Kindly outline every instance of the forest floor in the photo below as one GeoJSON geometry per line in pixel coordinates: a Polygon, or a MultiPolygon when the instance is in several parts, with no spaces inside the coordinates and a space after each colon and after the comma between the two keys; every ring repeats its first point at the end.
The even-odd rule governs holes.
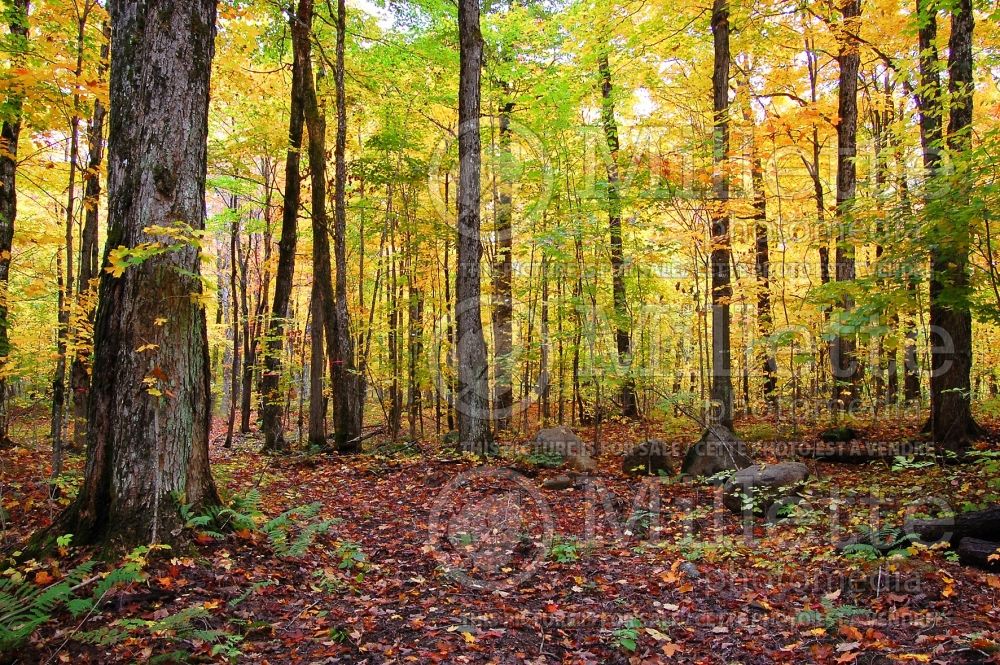
{"type": "MultiPolygon", "coordinates": [[[[484,467],[430,443],[351,457],[297,455],[277,460],[260,455],[259,441],[248,437],[230,451],[212,444],[213,472],[226,497],[261,493],[261,511],[271,517],[293,507],[319,502],[320,516],[338,521],[301,556],[280,556],[264,534],[246,529],[216,539],[202,533],[189,548],[139,557],[145,580],[112,589],[84,618],[58,612],[10,660],[21,663],[166,661],[300,663],[554,663],[991,662],[1000,650],[1000,576],[957,565],[952,554],[937,548],[911,548],[890,559],[839,553],[833,544],[877,518],[876,527],[900,526],[907,506],[938,497],[958,511],[1000,502],[1000,474],[990,461],[941,468],[910,460],[893,470],[891,461],[855,465],[808,462],[812,474],[801,509],[773,525],[742,518],[715,504],[715,494],[703,484],[669,477],[644,481],[623,475],[620,456],[605,454],[591,486],[562,490],[537,489],[559,470],[535,468],[511,454],[484,467]],[[482,535],[495,549],[453,537],[468,532],[482,535]],[[660,511],[636,509],[659,493],[660,511]],[[512,548],[502,537],[516,532],[512,548]]],[[[0,451],[0,514],[4,519],[0,545],[8,553],[60,509],[46,492],[47,448],[31,445],[0,451]]],[[[18,564],[2,573],[42,586],[54,583],[85,556],[69,546],[55,559],[18,564]]],[[[604,424],[602,436],[623,446],[656,432],[656,425],[604,424]]],[[[884,427],[866,430],[866,440],[909,441],[917,428],[884,427]]],[[[781,452],[773,442],[751,441],[756,459],[773,461],[781,452]]],[[[765,422],[750,422],[742,432],[776,434],[765,422]]],[[[694,432],[666,431],[671,441],[689,441],[694,432]]],[[[73,458],[69,478],[81,471],[82,459],[73,458]]],[[[799,432],[797,440],[816,440],[817,431],[799,432]]]]}

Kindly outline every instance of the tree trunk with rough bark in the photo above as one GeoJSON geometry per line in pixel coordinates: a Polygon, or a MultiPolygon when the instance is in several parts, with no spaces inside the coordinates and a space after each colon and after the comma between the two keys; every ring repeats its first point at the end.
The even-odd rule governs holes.
{"type": "Polygon", "coordinates": [[[311,324],[310,393],[308,431],[308,443],[311,448],[323,448],[327,446],[326,416],[327,404],[326,396],[324,392],[326,371],[326,360],[323,304],[318,280],[314,280],[311,292],[310,308],[311,324]]]}
{"type": "Polygon", "coordinates": [[[289,303],[293,284],[295,256],[297,243],[297,221],[301,192],[300,163],[304,121],[305,87],[305,73],[308,66],[308,52],[303,53],[302,44],[308,44],[311,37],[312,0],[300,0],[296,14],[290,19],[293,38],[293,69],[289,131],[289,148],[287,154],[285,176],[285,190],[281,237],[271,318],[265,344],[263,377],[261,382],[262,400],[262,428],[264,436],[264,449],[269,452],[283,452],[287,447],[283,430],[281,396],[279,392],[282,369],[282,351],[285,337],[289,303]]]}
{"type": "Polygon", "coordinates": [[[112,38],[111,98],[117,100],[110,114],[109,159],[109,234],[105,262],[116,248],[130,249],[150,241],[172,246],[173,251],[150,257],[118,274],[102,272],[95,328],[95,359],[86,470],[81,492],[50,533],[73,532],[76,544],[101,544],[113,548],[176,540],[181,524],[177,501],[200,507],[219,502],[209,465],[208,450],[211,394],[207,334],[200,270],[200,251],[189,230],[204,230],[209,87],[215,35],[217,0],[190,0],[182,4],[169,0],[120,0],[111,4],[112,38]],[[178,237],[146,232],[150,226],[173,227],[178,237]]]}
{"type": "Polygon", "coordinates": [[[624,276],[625,265],[622,229],[620,178],[618,163],[620,146],[613,94],[613,84],[608,53],[603,51],[598,62],[601,83],[602,105],[602,125],[610,155],[607,164],[608,185],[607,189],[612,280],[617,352],[620,368],[624,372],[620,396],[623,417],[635,418],[639,415],[635,383],[632,373],[632,349],[626,288],[624,276]]]}
{"type": "MultiPolygon", "coordinates": [[[[841,5],[844,34],[837,59],[839,64],[838,111],[837,131],[838,141],[837,170],[837,209],[838,233],[835,257],[836,266],[835,271],[836,281],[843,283],[853,282],[855,278],[855,254],[853,224],[853,206],[856,193],[857,179],[856,159],[857,155],[857,93],[860,58],[859,46],[855,37],[858,30],[861,11],[861,0],[845,0],[841,5]]],[[[840,330],[832,350],[832,363],[834,370],[834,408],[854,412],[859,396],[860,367],[856,354],[856,332],[840,330]]],[[[843,314],[848,315],[854,306],[853,297],[845,292],[840,303],[843,314]]]]}
{"type": "MultiPolygon", "coordinates": [[[[773,332],[773,320],[770,279],[770,247],[767,220],[767,195],[764,179],[764,171],[757,143],[756,133],[752,131],[749,140],[749,151],[754,217],[754,238],[755,272],[757,283],[757,312],[758,332],[762,340],[768,339],[773,332]]],[[[777,363],[772,345],[768,342],[765,347],[762,365],[764,379],[763,390],[764,399],[770,409],[777,415],[777,363]]],[[[745,121],[753,127],[753,117],[748,104],[743,113],[745,121]]]]}
{"type": "Polygon", "coordinates": [[[506,429],[509,425],[513,404],[512,372],[513,334],[512,258],[513,248],[512,217],[512,184],[510,175],[511,143],[510,121],[514,106],[512,101],[505,101],[500,106],[499,120],[500,178],[496,217],[496,254],[494,270],[493,308],[494,368],[495,378],[493,411],[495,427],[498,431],[506,429]]]}
{"type": "Polygon", "coordinates": [[[481,453],[495,452],[490,425],[489,375],[481,311],[481,262],[483,250],[480,234],[481,168],[480,103],[483,41],[480,29],[480,11],[478,0],[459,0],[458,13],[460,52],[459,111],[459,169],[456,304],[455,308],[458,373],[458,390],[455,402],[460,442],[464,450],[481,453]]]}
{"type": "MultiPolygon", "coordinates": [[[[931,342],[931,432],[935,443],[941,450],[962,453],[980,432],[971,412],[972,320],[969,302],[971,288],[968,270],[971,235],[968,221],[959,214],[948,218],[935,219],[937,241],[931,252],[930,308],[931,342]]],[[[947,146],[956,169],[960,172],[966,167],[962,160],[970,147],[973,107],[973,65],[972,42],[974,19],[971,0],[957,0],[952,10],[948,60],[950,101],[947,146]]],[[[968,206],[969,194],[962,178],[956,178],[955,206],[968,206]]]]}
{"type": "Polygon", "coordinates": [[[719,425],[731,429],[733,425],[734,400],[731,373],[731,325],[730,302],[732,297],[731,280],[731,241],[730,236],[728,164],[729,140],[729,81],[730,67],[729,12],[727,0],[714,0],[711,21],[714,45],[713,90],[714,129],[713,134],[713,187],[715,199],[712,215],[712,248],[711,255],[712,285],[712,381],[711,398],[716,412],[713,416],[719,425]]]}
{"type": "Polygon", "coordinates": [[[366,391],[366,378],[357,368],[348,302],[346,247],[346,186],[347,178],[346,155],[347,120],[345,82],[346,5],[344,0],[337,0],[337,30],[335,79],[337,124],[335,148],[335,183],[334,256],[336,271],[336,289],[332,313],[335,323],[333,338],[327,342],[332,361],[331,380],[334,387],[335,440],[340,453],[354,453],[360,450],[360,436],[362,432],[366,391]]]}
{"type": "Polygon", "coordinates": [[[229,270],[230,306],[232,349],[232,362],[230,375],[229,402],[226,437],[224,444],[225,449],[231,448],[233,443],[237,406],[239,397],[241,368],[240,315],[239,310],[237,268],[240,227],[240,220],[238,215],[232,222],[230,230],[230,261],[229,270]]]}
{"type": "MultiPolygon", "coordinates": [[[[21,130],[24,99],[23,91],[14,87],[9,90],[6,97],[7,112],[4,116],[0,133],[0,448],[9,443],[8,432],[10,414],[9,393],[6,377],[6,371],[11,349],[8,294],[9,276],[17,211],[17,189],[16,182],[19,138],[21,130]]],[[[15,0],[5,12],[12,40],[21,52],[11,55],[13,62],[21,62],[28,47],[28,0],[15,0]]]]}

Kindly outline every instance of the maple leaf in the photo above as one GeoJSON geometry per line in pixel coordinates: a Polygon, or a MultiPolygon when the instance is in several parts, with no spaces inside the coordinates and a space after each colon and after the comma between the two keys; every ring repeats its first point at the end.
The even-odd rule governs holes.
{"type": "Polygon", "coordinates": [[[682,646],[678,644],[672,642],[668,642],[668,643],[661,645],[661,650],[667,657],[672,658],[677,654],[683,652],[684,650],[682,646]]]}

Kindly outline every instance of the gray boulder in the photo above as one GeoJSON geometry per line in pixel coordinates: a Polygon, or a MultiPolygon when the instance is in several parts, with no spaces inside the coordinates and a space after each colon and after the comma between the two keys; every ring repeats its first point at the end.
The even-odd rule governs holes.
{"type": "Polygon", "coordinates": [[[671,446],[667,442],[656,439],[650,439],[638,445],[623,457],[622,470],[627,475],[639,476],[650,475],[656,476],[662,473],[671,476],[675,473],[670,461],[671,446]]]}
{"type": "Polygon", "coordinates": [[[563,490],[573,488],[576,480],[568,475],[560,475],[547,480],[542,483],[542,488],[549,490],[563,490]]]}
{"type": "Polygon", "coordinates": [[[754,465],[740,470],[727,481],[724,487],[723,502],[726,507],[736,513],[744,513],[744,497],[749,497],[753,504],[754,514],[772,516],[769,512],[776,503],[782,503],[798,494],[809,475],[808,466],[799,462],[786,462],[772,465],[754,465]]]}
{"type": "Polygon", "coordinates": [[[722,471],[743,469],[753,464],[745,443],[726,427],[714,425],[709,427],[698,442],[690,446],[685,456],[681,470],[685,474],[697,477],[710,477],[722,471]]]}
{"type": "Polygon", "coordinates": [[[592,447],[565,426],[540,430],[533,443],[533,451],[537,454],[554,454],[562,456],[570,468],[582,472],[591,472],[596,471],[597,465],[593,455],[592,447]]]}

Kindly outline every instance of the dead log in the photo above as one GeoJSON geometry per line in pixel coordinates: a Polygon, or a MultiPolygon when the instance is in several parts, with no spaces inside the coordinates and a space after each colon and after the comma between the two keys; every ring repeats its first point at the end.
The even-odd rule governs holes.
{"type": "Polygon", "coordinates": [[[989,541],[968,537],[962,539],[957,548],[960,562],[964,565],[968,565],[990,570],[1000,570],[1000,559],[989,560],[994,556],[1000,556],[1000,542],[989,541]]]}
{"type": "Polygon", "coordinates": [[[924,543],[944,541],[954,543],[959,543],[968,538],[978,539],[987,541],[1000,542],[1000,506],[994,506],[985,510],[962,513],[957,515],[953,518],[947,518],[932,520],[913,520],[907,523],[905,531],[919,536],[924,543]]]}

